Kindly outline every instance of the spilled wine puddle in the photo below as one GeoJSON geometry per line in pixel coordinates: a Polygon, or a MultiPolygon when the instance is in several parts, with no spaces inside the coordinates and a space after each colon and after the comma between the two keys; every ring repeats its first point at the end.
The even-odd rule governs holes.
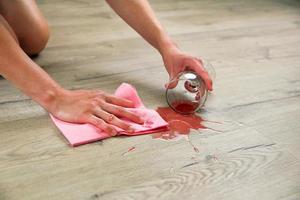
{"type": "Polygon", "coordinates": [[[205,126],[201,124],[204,120],[201,117],[194,114],[186,115],[184,115],[177,113],[169,107],[158,107],[156,110],[163,119],[169,123],[170,121],[175,120],[181,121],[186,123],[189,124],[190,127],[194,129],[206,128],[205,126]]]}
{"type": "MultiPolygon", "coordinates": [[[[156,110],[163,119],[167,122],[168,122],[168,126],[169,130],[164,132],[155,133],[151,136],[155,139],[160,139],[164,140],[177,141],[181,139],[185,139],[192,147],[195,152],[199,154],[199,149],[192,143],[189,136],[191,132],[191,129],[195,130],[204,129],[210,129],[201,123],[207,121],[196,115],[197,114],[183,115],[176,112],[169,107],[158,107],[156,110]]],[[[188,107],[183,107],[186,108],[188,107]]]]}
{"type": "MultiPolygon", "coordinates": [[[[202,122],[208,122],[212,123],[223,124],[221,122],[205,120],[199,116],[195,114],[183,115],[176,112],[170,107],[158,107],[156,110],[161,117],[168,123],[168,131],[153,133],[152,136],[153,139],[160,139],[168,141],[177,141],[182,139],[186,140],[196,153],[199,153],[199,149],[193,144],[190,138],[190,134],[192,129],[197,131],[200,129],[208,129],[217,132],[223,132],[218,130],[217,130],[204,126],[202,122]]],[[[183,104],[185,105],[178,105],[177,109],[183,112],[188,112],[194,110],[194,106],[183,104]]],[[[122,155],[124,156],[136,150],[136,147],[132,146],[126,151],[122,155]]],[[[150,128],[153,122],[147,120],[143,125],[150,128]]]]}
{"type": "Polygon", "coordinates": [[[182,113],[192,113],[198,108],[199,104],[197,103],[187,102],[181,101],[177,101],[172,104],[173,108],[178,111],[182,113]]]}

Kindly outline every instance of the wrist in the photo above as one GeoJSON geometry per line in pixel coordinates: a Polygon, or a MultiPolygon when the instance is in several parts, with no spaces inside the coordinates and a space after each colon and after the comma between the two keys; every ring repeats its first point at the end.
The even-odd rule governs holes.
{"type": "Polygon", "coordinates": [[[174,40],[173,40],[168,36],[165,35],[161,36],[158,42],[158,47],[157,49],[163,58],[166,54],[168,54],[169,51],[173,49],[178,49],[178,47],[174,40]]]}
{"type": "Polygon", "coordinates": [[[53,112],[56,110],[58,102],[66,92],[66,90],[60,87],[53,87],[55,88],[47,89],[39,93],[36,97],[31,97],[36,101],[49,112],[53,112]]]}

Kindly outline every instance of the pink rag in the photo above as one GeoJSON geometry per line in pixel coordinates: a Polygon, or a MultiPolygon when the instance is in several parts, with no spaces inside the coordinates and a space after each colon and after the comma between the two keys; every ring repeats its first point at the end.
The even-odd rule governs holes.
{"type": "MultiPolygon", "coordinates": [[[[126,133],[123,129],[116,127],[118,134],[123,135],[139,135],[152,133],[167,130],[168,123],[162,119],[158,113],[154,110],[148,109],[144,106],[134,87],[126,83],[122,83],[115,92],[115,95],[132,101],[134,102],[134,108],[125,108],[131,111],[136,113],[144,119],[145,123],[141,125],[125,119],[121,119],[132,125],[135,130],[135,133],[126,133]]],[[[53,121],[68,141],[72,147],[77,146],[96,141],[111,137],[110,135],[90,124],[78,124],[66,122],[60,120],[51,115],[50,115],[53,121]]]]}

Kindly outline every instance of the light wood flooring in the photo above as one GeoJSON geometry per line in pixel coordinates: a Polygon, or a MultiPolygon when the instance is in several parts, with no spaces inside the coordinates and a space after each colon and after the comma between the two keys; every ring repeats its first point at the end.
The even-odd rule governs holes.
{"type": "MultiPolygon", "coordinates": [[[[206,123],[209,127],[223,131],[217,132],[208,130],[192,131],[191,140],[199,149],[199,153],[194,152],[189,143],[183,140],[172,142],[153,139],[151,135],[132,137],[117,137],[75,148],[71,148],[42,108],[17,90],[4,79],[0,79],[0,200],[47,199],[114,199],[118,200],[129,199],[148,200],[152,199],[189,200],[255,200],[293,200],[300,199],[300,0],[150,0],[152,6],[168,31],[184,50],[210,60],[216,70],[215,89],[206,106],[198,115],[206,119],[223,123],[206,123]],[[127,150],[134,146],[136,150],[123,155],[127,150]]],[[[49,22],[51,29],[51,38],[47,47],[35,61],[63,86],[72,89],[98,88],[113,92],[120,83],[125,82],[133,84],[137,89],[146,106],[153,108],[166,105],[163,85],[168,79],[160,55],[144,41],[115,14],[103,0],[38,0],[38,4],[49,22]]]]}

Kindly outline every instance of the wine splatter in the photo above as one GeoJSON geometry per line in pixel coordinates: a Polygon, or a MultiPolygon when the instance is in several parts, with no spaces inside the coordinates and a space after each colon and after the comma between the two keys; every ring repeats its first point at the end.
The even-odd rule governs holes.
{"type": "MultiPolygon", "coordinates": [[[[199,149],[192,143],[190,139],[190,135],[191,129],[197,130],[202,129],[206,129],[211,130],[215,132],[223,132],[218,130],[217,130],[207,127],[203,125],[203,122],[206,122],[222,124],[221,122],[210,121],[202,119],[201,117],[193,113],[188,115],[184,115],[176,112],[172,109],[169,107],[158,107],[156,110],[163,119],[167,122],[168,122],[168,130],[163,132],[154,133],[152,136],[155,139],[159,139],[175,141],[179,140],[183,138],[184,139],[190,144],[194,151],[194,152],[199,153],[199,149]]],[[[179,107],[180,111],[182,111],[186,113],[190,111],[190,109],[194,109],[194,107],[189,105],[184,104],[184,105],[180,104],[179,107]]]]}
{"type": "Polygon", "coordinates": [[[124,156],[128,154],[128,153],[136,150],[136,147],[132,146],[134,147],[130,147],[127,151],[122,154],[122,156],[124,156]]]}
{"type": "Polygon", "coordinates": [[[196,153],[199,153],[199,149],[196,147],[193,148],[196,153]]]}
{"type": "MultiPolygon", "coordinates": [[[[187,124],[193,129],[197,129],[206,128],[202,123],[204,121],[201,117],[194,114],[187,115],[183,115],[176,112],[169,107],[158,107],[156,110],[163,119],[169,123],[174,120],[178,121],[182,121],[182,123],[173,126],[174,129],[181,128],[179,129],[186,127],[186,123],[187,124]]],[[[188,130],[187,134],[191,131],[189,130],[188,130]]],[[[178,130],[173,130],[176,131],[178,130]]],[[[172,128],[171,126],[170,128],[172,128]]]]}
{"type": "MultiPolygon", "coordinates": [[[[188,115],[183,115],[176,112],[175,111],[168,107],[160,107],[156,110],[164,120],[168,122],[168,126],[169,130],[164,132],[161,132],[153,134],[153,138],[157,139],[157,138],[165,140],[179,140],[183,138],[186,139],[196,153],[199,153],[199,149],[191,142],[189,135],[191,131],[191,129],[193,129],[197,130],[201,128],[206,128],[205,126],[201,124],[204,121],[201,117],[194,114],[188,115]]],[[[185,108],[190,108],[188,107],[182,107],[185,108]]]]}

